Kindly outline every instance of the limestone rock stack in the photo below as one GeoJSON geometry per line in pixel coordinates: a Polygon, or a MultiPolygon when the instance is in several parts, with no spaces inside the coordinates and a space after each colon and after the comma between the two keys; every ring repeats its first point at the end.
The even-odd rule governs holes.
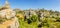
{"type": "Polygon", "coordinates": [[[8,0],[6,0],[5,5],[1,8],[0,9],[0,19],[7,19],[5,21],[0,24],[1,27],[0,28],[18,28],[19,25],[17,17],[15,17],[16,14],[14,13],[16,12],[11,10],[7,1],[8,0]]]}

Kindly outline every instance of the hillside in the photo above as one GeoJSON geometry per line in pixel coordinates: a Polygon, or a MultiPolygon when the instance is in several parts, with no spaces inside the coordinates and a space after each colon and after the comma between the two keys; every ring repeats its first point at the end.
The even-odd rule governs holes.
{"type": "Polygon", "coordinates": [[[60,28],[59,25],[60,27],[60,12],[51,10],[39,9],[35,10],[31,9],[26,10],[14,9],[15,12],[16,10],[16,14],[20,14],[20,16],[18,16],[17,16],[19,20],[20,26],[19,28],[41,28],[39,27],[44,28],[60,28]],[[22,19],[21,15],[23,15],[23,17],[22,19]]]}

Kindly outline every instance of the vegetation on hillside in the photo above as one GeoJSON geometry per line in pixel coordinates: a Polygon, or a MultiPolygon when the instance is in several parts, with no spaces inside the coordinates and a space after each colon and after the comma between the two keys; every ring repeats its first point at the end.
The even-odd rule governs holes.
{"type": "MultiPolygon", "coordinates": [[[[19,17],[19,15],[18,16],[16,15],[16,17],[18,18],[19,24],[20,25],[19,28],[60,28],[59,26],[60,26],[60,12],[57,11],[52,11],[52,10],[39,9],[38,11],[37,10],[34,10],[36,13],[37,14],[37,12],[39,13],[38,11],[42,12],[44,14],[43,19],[41,20],[41,22],[39,21],[39,19],[37,15],[33,15],[29,17],[29,19],[24,19],[24,16],[23,16],[23,18],[19,17]]],[[[24,11],[18,11],[18,12],[16,11],[17,12],[16,14],[20,14],[21,13],[21,15],[24,15],[24,11]]],[[[15,10],[14,10],[15,11],[15,10]]]]}

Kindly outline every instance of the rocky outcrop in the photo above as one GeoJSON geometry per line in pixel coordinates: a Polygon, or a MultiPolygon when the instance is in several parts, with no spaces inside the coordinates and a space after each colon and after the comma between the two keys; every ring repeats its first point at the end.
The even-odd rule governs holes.
{"type": "Polygon", "coordinates": [[[12,24],[8,25],[7,28],[18,28],[19,24],[17,18],[15,18],[17,17],[13,18],[12,24]]]}
{"type": "Polygon", "coordinates": [[[0,28],[18,28],[19,25],[18,20],[15,16],[16,14],[14,10],[13,12],[10,8],[8,1],[6,0],[4,5],[1,9],[0,7],[0,19],[3,19],[1,20],[0,21],[1,22],[3,23],[0,24],[0,28]]]}
{"type": "Polygon", "coordinates": [[[3,18],[8,18],[6,19],[10,18],[9,19],[13,17],[15,17],[15,12],[11,10],[12,11],[5,10],[1,10],[0,13],[0,17],[3,18]]]}
{"type": "MultiPolygon", "coordinates": [[[[18,20],[15,16],[16,15],[14,11],[10,10],[6,10],[8,9],[4,10],[1,10],[0,13],[0,17],[1,19],[5,19],[6,17],[6,20],[1,24],[0,25],[0,26],[4,26],[4,27],[5,28],[18,28],[19,25],[18,20]],[[9,22],[9,20],[10,20],[10,21],[9,22]],[[8,24],[7,25],[7,23],[8,23],[8,24]],[[6,25],[4,25],[4,24],[5,24],[6,25]]],[[[3,27],[1,27],[0,28],[4,28],[3,27]]]]}

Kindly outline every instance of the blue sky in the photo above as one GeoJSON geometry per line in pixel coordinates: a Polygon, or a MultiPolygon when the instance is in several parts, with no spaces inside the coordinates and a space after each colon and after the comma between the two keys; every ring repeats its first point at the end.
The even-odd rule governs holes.
{"type": "MultiPolygon", "coordinates": [[[[8,1],[10,5],[10,7],[14,9],[14,8],[27,9],[32,8],[34,9],[37,8],[35,9],[40,8],[44,8],[48,10],[51,9],[55,10],[60,11],[60,0],[8,0],[8,1]]],[[[0,0],[0,6],[4,4],[5,0],[0,0]]]]}

